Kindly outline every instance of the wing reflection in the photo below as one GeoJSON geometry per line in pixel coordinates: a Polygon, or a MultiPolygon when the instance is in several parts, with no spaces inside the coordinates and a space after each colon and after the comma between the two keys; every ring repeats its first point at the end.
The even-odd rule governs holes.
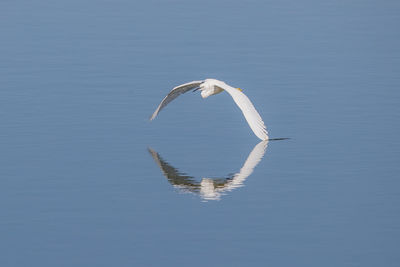
{"type": "Polygon", "coordinates": [[[256,145],[250,153],[239,172],[227,177],[219,178],[202,178],[200,182],[193,177],[181,172],[176,168],[172,166],[160,156],[157,152],[150,148],[147,149],[157,164],[160,168],[164,175],[173,186],[184,192],[189,192],[200,195],[201,198],[205,200],[219,200],[223,194],[237,188],[242,186],[247,177],[251,175],[254,169],[263,157],[266,151],[268,143],[268,139],[267,141],[262,141],[256,145]]]}

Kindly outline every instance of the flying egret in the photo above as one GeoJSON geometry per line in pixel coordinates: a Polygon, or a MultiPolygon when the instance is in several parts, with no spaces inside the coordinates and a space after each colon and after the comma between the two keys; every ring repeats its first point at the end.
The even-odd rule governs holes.
{"type": "Polygon", "coordinates": [[[157,116],[159,112],[173,100],[182,94],[192,90],[195,91],[200,90],[202,98],[206,98],[224,91],[228,92],[241,110],[250,127],[256,136],[262,140],[268,140],[268,133],[265,125],[261,117],[249,99],[242,91],[240,88],[235,88],[228,85],[225,82],[214,79],[208,79],[200,81],[194,81],[180,85],[172,89],[168,94],[161,102],[149,120],[153,120],[157,116]]]}
{"type": "Polygon", "coordinates": [[[183,173],[163,159],[155,150],[148,148],[148,150],[156,163],[160,168],[164,175],[173,186],[184,192],[189,192],[200,195],[201,198],[205,200],[219,200],[222,194],[243,186],[245,181],[252,173],[255,168],[264,156],[266,152],[268,144],[268,139],[257,144],[250,153],[240,170],[235,174],[219,178],[208,178],[204,177],[200,181],[194,177],[183,173]]]}

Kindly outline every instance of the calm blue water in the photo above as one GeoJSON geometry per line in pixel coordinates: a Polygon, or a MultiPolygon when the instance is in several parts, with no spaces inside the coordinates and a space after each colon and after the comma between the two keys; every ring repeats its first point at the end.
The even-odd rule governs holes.
{"type": "Polygon", "coordinates": [[[21,1],[1,1],[0,9],[0,266],[357,266],[400,266],[400,141],[398,137],[400,116],[400,3],[396,1],[211,1],[21,1]],[[271,137],[290,137],[283,141],[271,141],[255,148],[259,141],[251,132],[240,112],[228,94],[220,94],[203,100],[198,94],[189,93],[177,99],[151,123],[147,120],[160,101],[171,88],[182,83],[205,78],[216,78],[243,89],[266,122],[271,137]],[[257,148],[250,175],[243,175],[246,158],[257,148]]]}

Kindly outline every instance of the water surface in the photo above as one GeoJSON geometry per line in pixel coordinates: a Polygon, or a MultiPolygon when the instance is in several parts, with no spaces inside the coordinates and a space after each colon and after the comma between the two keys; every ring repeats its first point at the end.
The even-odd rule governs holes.
{"type": "Polygon", "coordinates": [[[325,3],[318,1],[246,1],[235,3],[228,1],[120,1],[39,1],[3,1],[0,5],[0,212],[0,266],[267,266],[398,266],[400,258],[400,189],[399,170],[400,68],[399,3],[395,1],[360,1],[325,3]],[[290,137],[289,141],[270,141],[259,160],[244,169],[248,158],[259,142],[248,127],[242,115],[228,94],[220,94],[203,100],[198,94],[189,93],[175,100],[151,123],[147,120],[165,94],[175,85],[204,78],[216,78],[243,89],[266,122],[271,138],[290,137]],[[182,189],[159,165],[149,150],[156,152],[164,163],[193,190],[182,189]],[[242,169],[251,173],[239,180],[242,169]]]}

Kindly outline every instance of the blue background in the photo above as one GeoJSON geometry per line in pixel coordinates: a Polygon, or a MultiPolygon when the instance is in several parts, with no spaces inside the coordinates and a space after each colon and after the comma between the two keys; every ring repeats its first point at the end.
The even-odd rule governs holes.
{"type": "Polygon", "coordinates": [[[399,162],[400,142],[398,137],[400,113],[400,1],[185,1],[179,0],[157,1],[21,1],[0,2],[0,266],[267,266],[398,266],[400,259],[400,197],[399,162]],[[189,93],[177,99],[151,123],[147,120],[161,100],[171,88],[182,83],[207,78],[216,78],[243,89],[266,122],[271,137],[290,137],[284,141],[270,141],[264,158],[242,187],[227,193],[218,201],[203,201],[197,194],[184,194],[168,182],[147,151],[151,146],[166,160],[181,171],[196,177],[217,177],[238,171],[251,150],[258,141],[229,95],[225,93],[202,100],[198,93],[189,93]]]}

